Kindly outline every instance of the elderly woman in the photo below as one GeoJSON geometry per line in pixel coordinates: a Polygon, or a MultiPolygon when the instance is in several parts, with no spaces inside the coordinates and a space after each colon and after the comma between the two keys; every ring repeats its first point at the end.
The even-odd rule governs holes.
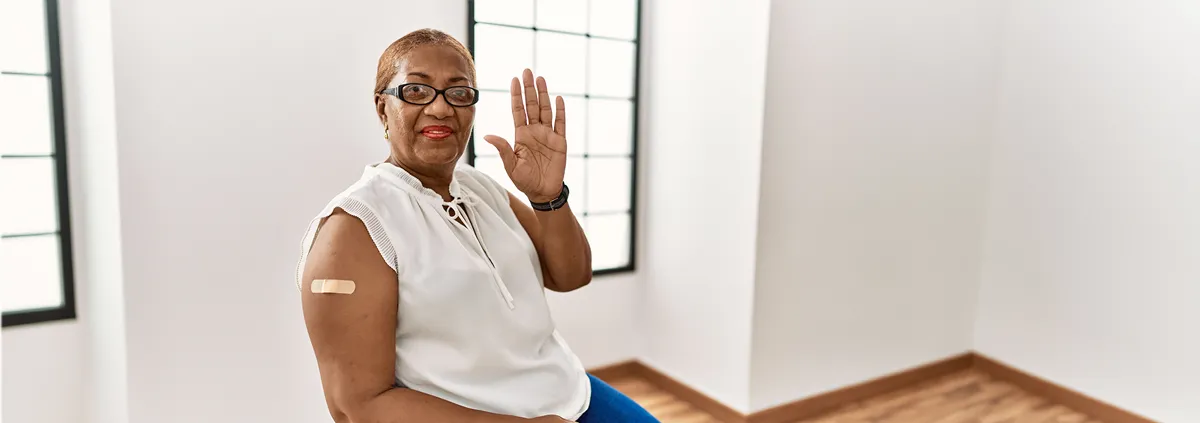
{"type": "Polygon", "coordinates": [[[510,180],[532,203],[525,204],[483,173],[458,163],[470,137],[478,95],[473,58],[457,40],[437,30],[418,30],[395,41],[381,54],[376,75],[375,108],[391,153],[385,161],[367,166],[361,178],[331,201],[309,226],[297,274],[306,325],[317,359],[328,407],[335,421],[359,423],[418,422],[652,422],[657,421],[634,402],[587,373],[554,326],[543,289],[566,292],[585,286],[591,279],[590,246],[569,205],[569,189],[563,182],[566,159],[566,111],[561,96],[551,103],[545,80],[526,70],[511,82],[513,144],[498,136],[485,137],[498,150],[510,180]]]}

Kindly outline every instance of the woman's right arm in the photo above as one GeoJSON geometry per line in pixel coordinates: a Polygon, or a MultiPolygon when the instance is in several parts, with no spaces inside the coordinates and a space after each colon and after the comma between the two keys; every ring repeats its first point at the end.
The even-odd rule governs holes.
{"type": "Polygon", "coordinates": [[[379,254],[362,221],[339,209],[324,222],[306,260],[301,289],[304,318],[316,357],[327,404],[335,421],[339,423],[385,423],[451,421],[456,422],[520,422],[526,419],[488,413],[467,408],[415,390],[393,387],[395,358],[395,337],[398,301],[396,275],[379,254]],[[309,287],[314,279],[352,280],[357,287],[352,294],[313,293],[309,287]]]}

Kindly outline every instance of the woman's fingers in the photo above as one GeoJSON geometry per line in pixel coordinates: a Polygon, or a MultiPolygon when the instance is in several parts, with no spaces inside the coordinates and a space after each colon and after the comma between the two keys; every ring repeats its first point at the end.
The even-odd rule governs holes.
{"type": "Polygon", "coordinates": [[[506,172],[511,173],[515,164],[515,155],[513,150],[508,141],[501,137],[493,135],[486,135],[484,138],[488,143],[494,146],[497,150],[503,163],[506,172]]]}
{"type": "Polygon", "coordinates": [[[525,109],[527,118],[529,124],[535,124],[540,122],[538,99],[538,93],[536,92],[533,74],[530,69],[525,69],[522,75],[522,79],[524,84],[525,104],[525,109]]]}
{"type": "Polygon", "coordinates": [[[538,94],[538,98],[540,107],[540,122],[547,124],[549,124],[553,121],[552,112],[552,106],[548,93],[546,81],[543,77],[537,77],[536,82],[536,86],[538,94]]]}
{"type": "Polygon", "coordinates": [[[521,89],[521,85],[518,79],[514,77],[510,84],[511,106],[514,124],[514,127],[526,126],[526,112],[522,98],[521,89]]]}
{"type": "Polygon", "coordinates": [[[539,77],[535,79],[531,70],[525,68],[520,79],[513,78],[510,85],[511,104],[514,126],[519,127],[529,124],[549,124],[554,123],[554,130],[565,137],[565,117],[564,113],[565,106],[561,97],[557,97],[557,107],[558,117],[553,116],[555,112],[552,107],[545,78],[539,77]]]}
{"type": "Polygon", "coordinates": [[[553,130],[558,134],[564,137],[566,136],[565,109],[565,103],[563,97],[557,95],[556,100],[556,115],[554,122],[553,130]]]}

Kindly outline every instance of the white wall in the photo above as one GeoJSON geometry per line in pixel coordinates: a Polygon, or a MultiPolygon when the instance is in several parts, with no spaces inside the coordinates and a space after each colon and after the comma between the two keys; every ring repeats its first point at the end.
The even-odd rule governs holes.
{"type": "Polygon", "coordinates": [[[78,350],[84,371],[81,390],[83,414],[86,422],[111,423],[128,421],[128,398],[123,277],[122,273],[121,224],[118,183],[112,52],[111,5],[108,0],[65,0],[60,3],[60,27],[63,34],[64,88],[68,126],[69,158],[76,292],[79,320],[82,324],[83,348],[78,350]]]}
{"type": "Polygon", "coordinates": [[[990,0],[853,1],[817,0],[772,3],[762,166],[762,199],[759,209],[750,408],[758,410],[877,377],[970,350],[975,280],[978,275],[989,117],[992,110],[997,52],[997,2],[990,0]]]}
{"type": "Polygon", "coordinates": [[[645,217],[639,229],[646,241],[640,260],[642,268],[644,328],[647,334],[643,361],[740,411],[748,408],[751,309],[754,284],[754,244],[757,212],[763,93],[769,1],[660,0],[645,2],[643,34],[642,107],[650,111],[641,118],[645,217]]]}
{"type": "Polygon", "coordinates": [[[1200,293],[1200,133],[1200,4],[1186,0],[1149,2],[1014,0],[1006,29],[1005,55],[991,176],[984,268],[975,343],[980,352],[1163,423],[1200,422],[1200,363],[1200,311],[1194,304],[1200,293]]]}
{"type": "Polygon", "coordinates": [[[567,341],[572,350],[588,369],[630,360],[636,358],[640,351],[644,332],[640,328],[638,301],[641,279],[637,272],[597,277],[588,287],[569,293],[547,292],[550,308],[559,332],[567,341]]]}
{"type": "Polygon", "coordinates": [[[56,322],[43,324],[5,328],[3,343],[3,373],[0,382],[4,387],[1,400],[4,405],[0,421],[15,423],[29,422],[62,423],[81,422],[84,416],[81,405],[83,384],[86,380],[81,351],[83,347],[83,325],[76,322],[56,322]]]}

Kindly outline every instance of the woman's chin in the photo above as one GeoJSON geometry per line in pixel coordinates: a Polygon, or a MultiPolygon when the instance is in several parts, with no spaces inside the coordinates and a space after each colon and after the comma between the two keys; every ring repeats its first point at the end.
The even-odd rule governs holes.
{"type": "Polygon", "coordinates": [[[424,162],[431,165],[442,164],[454,164],[462,153],[461,149],[455,142],[444,140],[439,140],[436,142],[425,142],[417,152],[418,157],[424,162]]]}

